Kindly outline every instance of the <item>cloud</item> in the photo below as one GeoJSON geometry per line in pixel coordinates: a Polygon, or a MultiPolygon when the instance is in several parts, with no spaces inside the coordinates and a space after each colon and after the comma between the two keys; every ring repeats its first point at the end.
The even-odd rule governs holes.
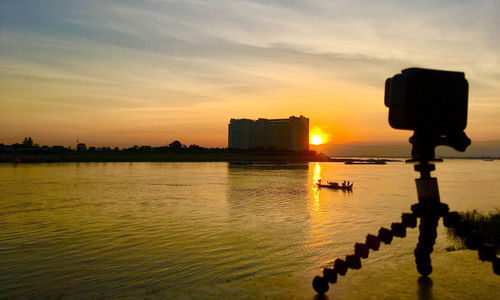
{"type": "MultiPolygon", "coordinates": [[[[282,108],[284,103],[293,103],[287,109],[314,113],[309,103],[303,103],[300,110],[297,95],[307,99],[308,92],[320,106],[338,95],[328,91],[346,87],[361,108],[360,127],[374,127],[374,115],[385,108],[376,109],[373,98],[381,95],[385,78],[406,67],[417,66],[465,71],[471,87],[471,118],[490,125],[491,114],[499,113],[498,100],[500,81],[498,49],[500,45],[499,23],[500,5],[497,1],[422,1],[416,2],[386,1],[255,1],[233,0],[197,1],[113,1],[21,1],[3,1],[0,11],[0,108],[12,113],[23,112],[23,119],[49,119],[65,113],[86,120],[93,114],[112,114],[119,111],[138,114],[136,118],[144,120],[152,116],[148,112],[171,112],[179,108],[191,108],[194,114],[201,116],[212,107],[218,107],[217,118],[227,117],[220,110],[230,113],[252,109],[252,113],[282,108]],[[78,117],[72,110],[82,112],[78,117]]],[[[204,119],[210,127],[219,121],[204,119]]],[[[15,125],[4,120],[2,125],[11,127],[15,125]]],[[[340,103],[346,99],[332,99],[340,103]]],[[[166,116],[165,127],[170,122],[166,116]]],[[[190,134],[187,126],[184,134],[190,134]]]]}

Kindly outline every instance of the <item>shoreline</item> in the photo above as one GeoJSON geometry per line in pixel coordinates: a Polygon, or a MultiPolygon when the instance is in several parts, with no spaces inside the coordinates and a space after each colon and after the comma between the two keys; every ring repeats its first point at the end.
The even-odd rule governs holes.
{"type": "Polygon", "coordinates": [[[97,153],[65,152],[67,153],[49,154],[27,154],[23,153],[13,154],[0,154],[0,163],[48,163],[71,162],[217,162],[240,163],[244,164],[249,163],[288,163],[311,162],[327,162],[331,160],[328,156],[317,154],[305,154],[301,153],[285,154],[275,153],[277,154],[229,153],[104,153],[97,153]]]}
{"type": "MultiPolygon", "coordinates": [[[[403,162],[408,158],[394,157],[361,157],[329,156],[324,154],[310,153],[277,152],[273,153],[243,152],[235,152],[181,153],[169,152],[154,153],[126,152],[72,152],[50,153],[0,153],[0,163],[49,163],[72,162],[226,162],[236,164],[242,164],[263,163],[274,164],[316,162],[334,162],[358,165],[372,164],[381,165],[391,162],[403,162]]],[[[500,158],[470,157],[442,157],[451,160],[457,159],[476,160],[494,161],[500,158]]]]}

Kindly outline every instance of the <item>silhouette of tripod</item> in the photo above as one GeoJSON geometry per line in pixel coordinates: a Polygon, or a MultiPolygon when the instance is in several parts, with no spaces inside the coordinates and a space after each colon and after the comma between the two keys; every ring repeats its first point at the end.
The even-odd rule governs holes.
{"type": "Polygon", "coordinates": [[[425,278],[432,273],[432,267],[430,255],[433,251],[433,247],[437,236],[437,228],[439,219],[443,216],[443,223],[446,227],[454,229],[457,235],[464,239],[465,246],[470,249],[478,251],[478,256],[481,261],[488,261],[492,263],[494,273],[500,276],[500,260],[496,255],[496,250],[494,246],[485,244],[480,234],[476,232],[467,224],[461,221],[458,212],[449,212],[448,205],[440,202],[437,179],[430,176],[431,172],[435,170],[435,165],[430,162],[442,161],[435,157],[435,147],[439,145],[446,145],[463,152],[470,145],[471,141],[463,131],[457,134],[443,135],[422,131],[416,131],[410,139],[412,146],[412,158],[406,162],[416,163],[414,167],[415,171],[420,172],[420,178],[415,179],[417,188],[418,202],[411,206],[412,213],[402,213],[402,223],[391,223],[391,229],[381,227],[377,235],[367,234],[365,243],[355,243],[354,254],[346,256],[345,260],[339,258],[334,261],[334,266],[323,268],[323,276],[316,276],[312,283],[314,290],[321,296],[329,290],[329,284],[337,283],[337,275],[345,276],[348,269],[361,269],[361,258],[367,259],[370,250],[377,251],[382,243],[390,244],[394,237],[404,238],[406,234],[406,227],[415,228],[417,224],[417,218],[420,218],[418,243],[414,251],[417,270],[425,278]]]}
{"type": "Polygon", "coordinates": [[[440,217],[445,215],[449,210],[448,206],[440,201],[437,178],[431,177],[430,173],[435,170],[435,165],[429,162],[443,161],[435,157],[435,147],[439,145],[445,145],[450,146],[459,151],[464,151],[469,146],[471,142],[464,132],[451,136],[441,136],[427,132],[422,132],[416,131],[410,139],[412,146],[412,158],[406,162],[417,162],[414,167],[415,171],[420,172],[420,178],[415,180],[416,184],[418,199],[418,203],[412,206],[411,208],[416,217],[420,217],[419,234],[418,242],[414,253],[418,272],[425,277],[432,273],[432,268],[430,255],[433,251],[433,247],[437,236],[437,228],[440,217]]]}

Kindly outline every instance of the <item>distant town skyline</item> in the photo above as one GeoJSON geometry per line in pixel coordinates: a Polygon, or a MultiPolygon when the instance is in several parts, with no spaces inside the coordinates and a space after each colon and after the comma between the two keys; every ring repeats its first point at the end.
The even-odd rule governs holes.
{"type": "MultiPolygon", "coordinates": [[[[314,143],[310,143],[309,150],[325,154],[329,156],[348,157],[410,157],[411,150],[411,146],[409,142],[401,141],[403,142],[360,142],[344,143],[340,144],[336,143],[331,143],[315,145],[314,143]]],[[[500,157],[500,141],[477,141],[472,143],[465,152],[460,152],[448,147],[438,147],[436,151],[437,157],[500,157]]],[[[164,144],[134,144],[126,145],[104,144],[89,144],[83,143],[77,144],[63,145],[44,144],[32,139],[30,144],[41,147],[44,146],[59,148],[65,146],[78,151],[78,144],[83,149],[92,148],[99,150],[120,148],[121,149],[140,148],[165,147],[177,143],[181,146],[199,148],[199,147],[210,148],[196,143],[192,144],[186,144],[178,140],[174,140],[164,144]]],[[[18,144],[23,145],[32,137],[27,137],[11,144],[18,144]]],[[[0,145],[9,147],[9,143],[0,141],[0,145]]],[[[221,149],[227,147],[217,147],[221,149]]]]}
{"type": "Polygon", "coordinates": [[[500,53],[500,2],[491,0],[467,1],[422,1],[416,2],[388,1],[245,1],[241,0],[191,1],[48,1],[6,0],[0,7],[0,143],[12,144],[29,135],[40,144],[74,146],[77,138],[89,145],[103,146],[164,145],[176,140],[208,147],[227,147],[227,122],[232,118],[285,118],[291,115],[307,115],[310,119],[310,131],[327,137],[326,145],[359,143],[406,142],[411,133],[391,129],[387,123],[387,109],[383,104],[384,80],[404,68],[417,66],[465,72],[470,85],[468,134],[474,142],[496,140],[500,131],[500,53]]]}

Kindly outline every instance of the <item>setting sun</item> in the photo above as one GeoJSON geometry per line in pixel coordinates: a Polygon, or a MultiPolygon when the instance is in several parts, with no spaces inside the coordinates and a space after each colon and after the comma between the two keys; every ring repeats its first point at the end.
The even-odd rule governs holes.
{"type": "Polygon", "coordinates": [[[323,138],[320,136],[312,136],[310,139],[310,143],[314,145],[319,145],[323,143],[323,138]]]}
{"type": "Polygon", "coordinates": [[[309,134],[310,136],[310,144],[315,146],[324,144],[330,141],[330,136],[324,129],[319,126],[313,126],[310,130],[309,134]]]}

